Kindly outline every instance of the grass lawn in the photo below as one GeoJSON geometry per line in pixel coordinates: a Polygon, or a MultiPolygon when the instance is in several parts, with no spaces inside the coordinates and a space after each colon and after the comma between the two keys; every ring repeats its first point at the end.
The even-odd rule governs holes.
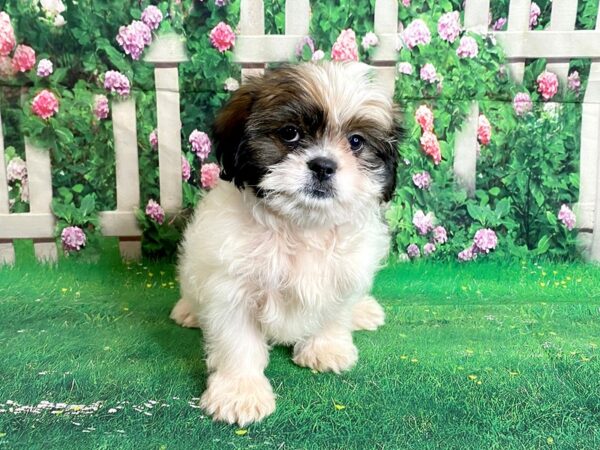
{"type": "Polygon", "coordinates": [[[277,411],[269,418],[244,430],[210,421],[195,405],[206,381],[199,330],[181,329],[169,320],[168,312],[179,296],[172,265],[149,263],[122,265],[114,241],[109,241],[99,261],[92,264],[68,258],[54,268],[35,265],[28,244],[18,245],[18,263],[13,269],[0,269],[0,448],[221,449],[401,449],[412,448],[451,449],[524,448],[591,449],[600,447],[600,267],[592,265],[482,261],[472,264],[401,264],[389,266],[379,274],[373,291],[387,310],[387,324],[379,331],[354,333],[360,356],[357,367],[345,375],[317,374],[292,364],[289,348],[274,348],[267,373],[278,396],[277,411]]]}

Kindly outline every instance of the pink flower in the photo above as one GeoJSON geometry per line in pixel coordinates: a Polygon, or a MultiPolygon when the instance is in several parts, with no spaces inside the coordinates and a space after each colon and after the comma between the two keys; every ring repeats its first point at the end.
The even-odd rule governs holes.
{"type": "Polygon", "coordinates": [[[407,75],[411,75],[414,71],[413,67],[410,63],[406,62],[400,62],[397,67],[398,73],[407,75]]]}
{"type": "Polygon", "coordinates": [[[489,253],[489,251],[495,249],[497,245],[498,241],[496,234],[493,230],[486,228],[478,230],[475,234],[474,239],[475,249],[482,252],[489,253]]]}
{"type": "Polygon", "coordinates": [[[141,15],[141,19],[144,24],[152,30],[156,30],[159,26],[163,18],[163,15],[159,8],[153,5],[149,5],[149,6],[145,8],[141,15]]]}
{"type": "Polygon", "coordinates": [[[411,50],[418,45],[426,45],[430,43],[431,39],[431,34],[429,29],[424,21],[420,19],[416,19],[408,25],[404,31],[402,36],[403,40],[407,47],[411,50]]]}
{"type": "Polygon", "coordinates": [[[516,94],[513,100],[513,107],[517,115],[521,116],[532,110],[533,105],[529,94],[521,92],[516,94]]]}
{"type": "Polygon", "coordinates": [[[559,84],[557,75],[553,73],[548,71],[544,71],[537,77],[538,92],[540,92],[544,100],[549,100],[558,92],[558,88],[559,84]]]}
{"type": "Polygon", "coordinates": [[[453,43],[458,37],[460,33],[461,29],[459,12],[453,11],[442,15],[438,21],[438,32],[441,38],[449,43],[453,43]]]}
{"type": "Polygon", "coordinates": [[[315,49],[314,43],[313,39],[309,36],[304,36],[297,44],[295,48],[295,54],[297,57],[301,57],[305,46],[308,46],[312,54],[314,53],[315,49]]]}
{"type": "Polygon", "coordinates": [[[48,119],[58,112],[59,108],[59,104],[58,100],[52,92],[48,90],[44,89],[39,93],[35,96],[32,102],[32,110],[34,114],[44,119],[48,119]]]}
{"type": "Polygon", "coordinates": [[[447,233],[446,229],[442,226],[436,226],[433,230],[433,234],[434,242],[438,244],[443,244],[447,242],[447,233]]]}
{"type": "Polygon", "coordinates": [[[372,47],[376,46],[380,43],[376,34],[372,32],[367,32],[361,41],[361,45],[365,51],[372,47]]]}
{"type": "Polygon", "coordinates": [[[27,169],[25,161],[19,157],[13,157],[9,162],[6,167],[7,182],[21,181],[20,182],[27,178],[27,169]]]}
{"type": "Polygon", "coordinates": [[[461,261],[470,261],[476,258],[477,256],[477,252],[476,252],[474,247],[473,246],[469,248],[462,251],[458,254],[458,259],[461,261]]]}
{"type": "Polygon", "coordinates": [[[219,180],[220,168],[217,164],[213,163],[204,164],[201,168],[201,183],[202,187],[206,189],[210,189],[214,188],[218,181],[219,180]]]}
{"type": "Polygon", "coordinates": [[[182,169],[182,179],[187,182],[190,178],[191,174],[191,167],[189,162],[186,157],[182,155],[181,157],[182,169]]]}
{"type": "Polygon", "coordinates": [[[429,255],[435,252],[436,248],[435,244],[430,242],[424,245],[423,250],[424,255],[429,255]]]}
{"type": "Polygon", "coordinates": [[[494,23],[492,27],[493,31],[500,31],[503,29],[507,22],[507,19],[503,17],[501,17],[494,23]]]}
{"type": "Polygon", "coordinates": [[[316,50],[313,54],[311,60],[314,61],[318,61],[322,60],[325,56],[324,52],[321,50],[316,50]]]}
{"type": "Polygon", "coordinates": [[[150,198],[146,207],[145,212],[146,215],[159,224],[163,223],[165,217],[165,213],[162,207],[157,202],[150,198]]]}
{"type": "Polygon", "coordinates": [[[435,165],[438,165],[441,161],[441,152],[439,143],[437,138],[435,134],[426,130],[423,134],[420,140],[421,147],[424,153],[429,156],[433,159],[435,165]]]}
{"type": "Polygon", "coordinates": [[[423,132],[428,131],[433,131],[434,122],[434,118],[433,113],[429,107],[425,105],[421,105],[415,112],[415,119],[420,126],[423,132]]]}
{"type": "Polygon", "coordinates": [[[70,226],[63,229],[61,233],[61,240],[63,248],[66,252],[75,251],[79,251],[86,243],[86,236],[83,230],[76,226],[70,226]]]}
{"type": "Polygon", "coordinates": [[[475,39],[469,36],[463,36],[460,41],[459,46],[456,51],[457,56],[461,58],[475,58],[478,53],[478,45],[475,39]]]}
{"type": "Polygon", "coordinates": [[[158,149],[158,138],[157,129],[155,129],[149,134],[148,138],[151,148],[155,150],[158,149]]]}
{"type": "Polygon", "coordinates": [[[572,230],[576,224],[576,217],[572,210],[564,203],[561,207],[557,216],[559,220],[563,223],[568,230],[572,230]]]}
{"type": "Polygon", "coordinates": [[[416,258],[420,256],[420,251],[417,245],[415,244],[410,244],[407,248],[407,253],[410,258],[416,258]]]}
{"type": "Polygon", "coordinates": [[[421,235],[425,235],[433,229],[433,216],[431,213],[425,214],[422,210],[418,210],[413,217],[412,223],[417,229],[421,235]]]}
{"type": "Polygon", "coordinates": [[[530,21],[529,19],[530,28],[532,28],[537,25],[538,21],[538,17],[540,16],[541,12],[540,7],[534,2],[532,2],[530,8],[530,21]]]}
{"type": "Polygon", "coordinates": [[[24,72],[28,71],[34,67],[36,60],[36,56],[35,51],[31,47],[24,45],[18,45],[15,50],[12,61],[13,66],[16,71],[24,72]]]}
{"type": "Polygon", "coordinates": [[[481,114],[478,120],[478,125],[477,134],[480,145],[486,145],[490,143],[491,137],[491,125],[489,121],[485,115],[481,114]]]}
{"type": "Polygon", "coordinates": [[[436,69],[434,65],[430,63],[427,63],[421,68],[420,73],[420,77],[421,79],[430,83],[434,83],[437,79],[437,74],[436,69]]]}
{"type": "Polygon", "coordinates": [[[112,93],[116,93],[121,96],[125,96],[129,94],[130,90],[130,83],[127,77],[119,72],[110,70],[105,73],[104,85],[105,89],[106,89],[112,93]]]}
{"type": "Polygon", "coordinates": [[[402,0],[402,2],[403,6],[408,7],[410,6],[411,2],[411,0],[402,0]]]}
{"type": "Polygon", "coordinates": [[[17,72],[13,66],[11,57],[5,56],[0,56],[0,78],[10,78],[14,76],[17,72]]]}
{"type": "Polygon", "coordinates": [[[346,29],[341,32],[332,48],[331,57],[334,61],[358,61],[358,50],[355,33],[352,29],[346,29]]]}
{"type": "Polygon", "coordinates": [[[235,34],[230,26],[224,22],[220,22],[211,30],[210,35],[210,40],[212,45],[222,53],[228,50],[235,45],[235,34]]]}
{"type": "Polygon", "coordinates": [[[568,83],[567,85],[569,89],[573,91],[578,92],[581,86],[581,82],[580,77],[578,71],[573,71],[568,77],[568,83]]]}
{"type": "Polygon", "coordinates": [[[207,158],[211,150],[211,142],[207,134],[196,129],[195,128],[190,135],[188,140],[191,145],[193,150],[201,161],[207,158]]]}
{"type": "Polygon", "coordinates": [[[16,45],[16,41],[14,32],[9,15],[1,10],[0,15],[0,56],[8,56],[15,46],[16,45]]]}
{"type": "Polygon", "coordinates": [[[108,116],[110,111],[109,106],[108,98],[104,95],[94,95],[94,107],[93,112],[95,116],[98,120],[106,119],[108,116]]]}
{"type": "Polygon", "coordinates": [[[226,5],[228,0],[215,0],[215,5],[219,7],[222,7],[226,5]]]}
{"type": "Polygon", "coordinates": [[[118,44],[122,47],[126,54],[131,55],[132,59],[137,60],[139,59],[145,47],[151,43],[152,39],[151,29],[144,22],[138,21],[133,21],[129,26],[122,26],[119,28],[119,32],[116,38],[118,44]]]}
{"type": "Polygon", "coordinates": [[[412,179],[415,186],[421,189],[425,190],[430,188],[431,182],[431,178],[430,174],[426,171],[425,171],[413,174],[412,179]]]}
{"type": "Polygon", "coordinates": [[[40,77],[46,77],[53,73],[53,65],[51,61],[47,59],[43,59],[39,61],[37,69],[37,75],[40,77]]]}

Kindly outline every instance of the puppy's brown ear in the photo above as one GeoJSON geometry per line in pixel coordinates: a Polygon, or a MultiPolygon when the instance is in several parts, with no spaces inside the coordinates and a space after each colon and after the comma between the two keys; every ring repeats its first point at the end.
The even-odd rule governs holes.
{"type": "Polygon", "coordinates": [[[239,177],[241,168],[241,156],[246,139],[246,123],[250,115],[255,98],[256,87],[258,80],[249,80],[237,90],[219,112],[214,122],[212,131],[216,157],[219,161],[221,166],[221,178],[227,181],[232,181],[239,187],[243,187],[244,183],[243,177],[239,177]]]}
{"type": "Polygon", "coordinates": [[[391,200],[395,192],[397,176],[399,157],[398,143],[401,141],[405,134],[405,130],[402,125],[403,117],[399,108],[395,107],[394,110],[394,122],[392,128],[389,133],[389,137],[386,152],[383,153],[382,157],[385,177],[382,195],[382,201],[387,202],[391,200]]]}

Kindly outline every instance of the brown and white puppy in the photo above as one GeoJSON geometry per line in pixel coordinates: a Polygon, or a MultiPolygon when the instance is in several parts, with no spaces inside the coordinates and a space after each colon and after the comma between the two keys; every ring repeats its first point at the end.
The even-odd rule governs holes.
{"type": "Polygon", "coordinates": [[[377,267],[388,252],[389,238],[381,213],[381,203],[390,199],[394,191],[397,162],[397,128],[392,101],[376,83],[369,67],[358,63],[313,63],[271,70],[246,82],[222,109],[213,128],[217,155],[223,167],[222,180],[200,203],[182,241],[179,268],[182,296],[170,315],[179,324],[203,329],[209,376],[200,406],[215,419],[243,426],[273,413],[276,399],[264,372],[268,362],[270,344],[294,345],[293,362],[320,371],[340,372],[349,369],[357,362],[357,350],[352,340],[352,330],[375,329],[384,323],[384,310],[369,294],[377,267]]]}

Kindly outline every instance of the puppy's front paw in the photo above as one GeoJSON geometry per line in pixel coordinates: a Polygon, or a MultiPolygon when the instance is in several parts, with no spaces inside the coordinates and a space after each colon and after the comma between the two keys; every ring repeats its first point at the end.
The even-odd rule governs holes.
{"type": "Polygon", "coordinates": [[[177,303],[171,312],[170,317],[173,320],[182,327],[196,328],[200,327],[197,318],[194,313],[193,308],[189,301],[182,298],[177,303]]]}
{"type": "Polygon", "coordinates": [[[236,377],[228,376],[215,372],[208,378],[207,387],[201,398],[200,405],[203,410],[212,416],[214,420],[224,421],[230,424],[236,423],[242,427],[250,423],[259,421],[275,411],[275,397],[268,379],[263,375],[250,377],[244,376],[236,377]]]}
{"type": "Polygon", "coordinates": [[[376,330],[378,327],[383,325],[385,320],[385,314],[383,309],[379,303],[371,296],[367,296],[360,300],[353,306],[352,313],[352,330],[376,330]]]}
{"type": "Polygon", "coordinates": [[[305,342],[297,343],[294,347],[294,352],[293,361],[298,365],[316,370],[321,372],[330,371],[337,373],[351,369],[355,364],[358,358],[358,351],[352,340],[350,332],[346,332],[348,334],[332,336],[314,337],[305,342]]]}

